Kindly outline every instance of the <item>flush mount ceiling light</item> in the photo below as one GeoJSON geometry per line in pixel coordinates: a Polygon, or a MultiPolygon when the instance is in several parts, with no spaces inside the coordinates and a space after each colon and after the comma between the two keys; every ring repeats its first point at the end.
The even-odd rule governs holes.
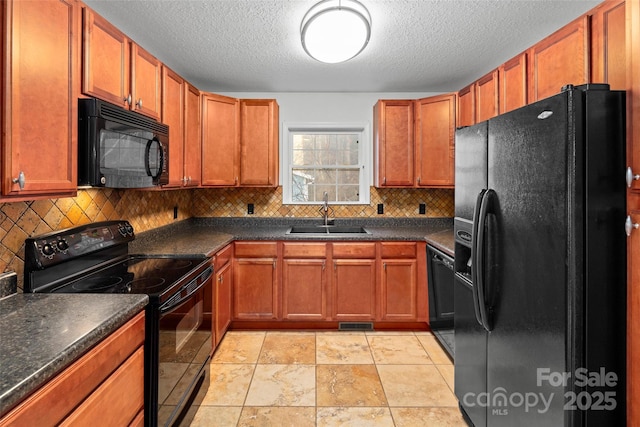
{"type": "Polygon", "coordinates": [[[303,48],[312,58],[325,63],[338,63],[346,61],[358,55],[368,43],[371,31],[371,18],[367,9],[359,2],[355,0],[323,0],[312,7],[303,18],[301,26],[301,36],[303,48]]]}

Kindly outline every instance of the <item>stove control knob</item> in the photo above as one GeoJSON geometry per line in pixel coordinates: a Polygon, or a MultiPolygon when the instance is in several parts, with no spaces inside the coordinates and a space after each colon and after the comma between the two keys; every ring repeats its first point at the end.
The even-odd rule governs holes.
{"type": "Polygon", "coordinates": [[[132,235],[134,231],[132,226],[128,223],[126,223],[125,226],[124,226],[128,234],[132,235]]]}
{"type": "Polygon", "coordinates": [[[54,250],[53,246],[49,243],[45,243],[42,247],[41,250],[42,254],[48,257],[50,257],[54,254],[54,250]]]}
{"type": "Polygon", "coordinates": [[[68,242],[67,244],[66,240],[62,239],[63,240],[58,240],[56,244],[58,250],[62,251],[66,251],[69,247],[68,242]]]}

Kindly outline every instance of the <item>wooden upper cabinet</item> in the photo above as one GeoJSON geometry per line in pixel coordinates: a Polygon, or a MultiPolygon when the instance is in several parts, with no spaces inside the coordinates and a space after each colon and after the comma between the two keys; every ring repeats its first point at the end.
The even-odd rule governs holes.
{"type": "Polygon", "coordinates": [[[0,7],[4,24],[2,73],[3,77],[0,89],[2,97],[2,173],[1,196],[13,200],[75,195],[77,187],[77,114],[80,60],[78,35],[80,31],[80,9],[77,1],[4,1],[0,7]]]}
{"type": "Polygon", "coordinates": [[[454,157],[455,151],[454,147],[455,127],[455,94],[449,94],[420,99],[415,102],[416,116],[416,182],[418,187],[454,187],[454,157]]]}
{"type": "Polygon", "coordinates": [[[626,90],[626,63],[625,40],[626,36],[625,25],[625,0],[610,0],[602,3],[592,11],[591,20],[591,49],[592,71],[591,82],[596,83],[608,83],[613,90],[626,90]]]}
{"type": "Polygon", "coordinates": [[[559,93],[564,85],[580,85],[590,82],[590,71],[589,16],[584,15],[549,36],[529,49],[528,54],[529,87],[528,94],[528,102],[531,103],[559,93]]]}
{"type": "Polygon", "coordinates": [[[374,186],[379,187],[410,187],[414,185],[414,100],[379,100],[374,107],[374,186]]]}
{"type": "Polygon", "coordinates": [[[162,122],[169,126],[170,155],[169,158],[169,183],[165,186],[172,187],[178,187],[183,185],[183,157],[184,137],[184,88],[185,82],[180,76],[168,68],[163,66],[162,81],[162,122]]]}
{"type": "Polygon", "coordinates": [[[526,105],[527,103],[527,54],[523,53],[508,61],[499,67],[498,73],[499,93],[499,114],[508,112],[526,105]]]}
{"type": "Polygon", "coordinates": [[[457,95],[457,102],[456,125],[458,127],[470,126],[476,123],[475,118],[475,108],[476,104],[475,99],[475,84],[472,84],[460,90],[457,95]]]}
{"type": "Polygon", "coordinates": [[[206,93],[202,95],[202,186],[234,186],[239,184],[239,101],[234,98],[206,93]]]}
{"type": "Polygon", "coordinates": [[[279,132],[279,108],[277,102],[273,99],[242,99],[240,105],[240,186],[255,186],[276,187],[278,183],[278,173],[279,161],[278,154],[279,132]]]}
{"type": "Polygon", "coordinates": [[[131,83],[132,109],[138,112],[159,120],[160,115],[161,101],[161,72],[162,66],[161,62],[152,55],[134,43],[132,41],[131,46],[131,83]]]}
{"type": "Polygon", "coordinates": [[[163,65],[162,80],[162,122],[169,126],[170,155],[169,160],[169,182],[165,187],[199,186],[201,180],[200,153],[201,146],[200,137],[200,91],[188,83],[179,75],[163,65]]]}
{"type": "Polygon", "coordinates": [[[82,93],[93,96],[123,107],[128,108],[127,99],[130,93],[129,89],[130,85],[130,46],[129,39],[120,31],[99,15],[84,7],[83,12],[83,70],[82,93]]]}
{"type": "Polygon", "coordinates": [[[184,178],[183,185],[188,186],[199,186],[201,183],[201,172],[202,168],[201,157],[202,142],[201,137],[201,98],[200,91],[194,86],[185,81],[184,89],[185,95],[184,118],[185,125],[184,134],[184,178]]]}
{"type": "Polygon", "coordinates": [[[499,89],[498,80],[499,82],[498,70],[496,69],[481,78],[475,82],[475,119],[476,123],[482,122],[498,115],[499,113],[499,89]]]}
{"type": "Polygon", "coordinates": [[[158,120],[160,116],[161,63],[153,56],[129,40],[125,34],[86,6],[83,10],[83,67],[82,92],[87,95],[96,97],[120,106],[137,111],[158,120]]]}

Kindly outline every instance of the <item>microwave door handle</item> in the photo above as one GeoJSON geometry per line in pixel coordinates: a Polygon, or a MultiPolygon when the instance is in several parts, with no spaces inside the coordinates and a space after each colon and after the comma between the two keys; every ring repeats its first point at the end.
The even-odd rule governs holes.
{"type": "Polygon", "coordinates": [[[164,148],[161,142],[156,138],[147,141],[145,152],[145,168],[148,176],[151,176],[155,182],[161,175],[165,165],[163,164],[165,163],[164,148]],[[150,152],[151,146],[154,142],[158,144],[159,150],[159,155],[160,157],[159,162],[159,166],[157,174],[155,175],[151,172],[150,165],[150,152]]]}

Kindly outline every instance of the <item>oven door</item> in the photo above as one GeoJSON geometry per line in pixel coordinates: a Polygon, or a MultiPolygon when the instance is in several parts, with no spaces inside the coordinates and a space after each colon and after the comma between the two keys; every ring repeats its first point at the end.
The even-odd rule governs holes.
{"type": "Polygon", "coordinates": [[[212,350],[212,327],[210,309],[211,304],[205,298],[211,296],[212,279],[210,273],[196,291],[188,290],[187,295],[178,302],[174,301],[160,309],[159,318],[157,385],[158,407],[158,426],[172,425],[178,420],[184,417],[205,380],[209,360],[212,350]]]}

